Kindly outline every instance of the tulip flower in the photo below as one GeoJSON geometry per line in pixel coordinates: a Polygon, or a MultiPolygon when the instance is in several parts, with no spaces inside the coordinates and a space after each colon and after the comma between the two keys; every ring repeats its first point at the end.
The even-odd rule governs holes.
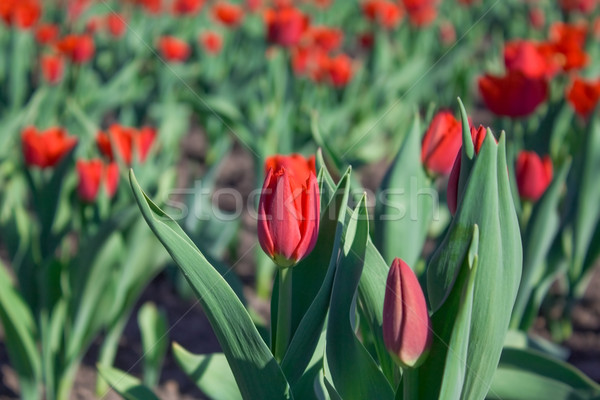
{"type": "Polygon", "coordinates": [[[572,12],[576,11],[585,14],[589,14],[593,12],[597,5],[597,0],[560,0],[559,4],[563,11],[568,12],[572,12]]]}
{"type": "Polygon", "coordinates": [[[486,106],[497,115],[515,118],[528,116],[536,110],[539,105],[545,101],[548,95],[548,82],[543,78],[532,79],[526,76],[522,73],[517,71],[508,71],[507,75],[498,77],[497,76],[485,75],[479,78],[478,84],[480,93],[486,106]]]}
{"type": "Polygon", "coordinates": [[[351,79],[353,73],[352,64],[352,60],[346,54],[341,54],[329,59],[327,65],[327,72],[330,83],[335,87],[341,87],[346,86],[351,79]]]}
{"type": "Polygon", "coordinates": [[[119,38],[123,36],[127,29],[126,21],[124,16],[116,13],[112,13],[107,16],[106,21],[109,33],[115,38],[119,38]]]}
{"type": "Polygon", "coordinates": [[[202,46],[207,53],[215,55],[219,53],[222,49],[223,41],[221,37],[218,33],[212,31],[208,31],[201,34],[199,39],[202,46]]]}
{"type": "Polygon", "coordinates": [[[96,142],[99,149],[110,161],[115,160],[114,148],[127,166],[132,164],[134,151],[137,155],[138,162],[144,162],[156,138],[156,133],[154,129],[149,127],[145,127],[138,131],[137,129],[122,126],[117,124],[114,124],[109,127],[108,132],[99,132],[96,138],[96,142]]]}
{"type": "Polygon", "coordinates": [[[311,45],[322,50],[326,52],[331,52],[337,50],[341,46],[343,39],[343,32],[339,29],[323,26],[317,27],[311,27],[306,34],[311,45]]]}
{"type": "Polygon", "coordinates": [[[51,85],[55,85],[59,83],[62,79],[64,74],[64,63],[63,59],[59,56],[55,55],[42,55],[40,62],[43,78],[51,85]]]}
{"type": "Polygon", "coordinates": [[[561,67],[566,72],[583,68],[589,63],[589,55],[584,51],[587,34],[587,29],[586,25],[571,25],[560,22],[556,22],[550,28],[550,45],[556,57],[561,63],[561,67]]]}
{"type": "Polygon", "coordinates": [[[191,51],[189,45],[184,41],[180,39],[170,36],[163,36],[159,41],[158,47],[162,55],[167,61],[176,63],[183,62],[187,60],[189,56],[191,51]]]}
{"type": "Polygon", "coordinates": [[[35,36],[38,43],[44,45],[50,44],[57,40],[59,36],[60,31],[58,26],[54,24],[41,24],[36,30],[35,36]]]}
{"type": "Polygon", "coordinates": [[[28,127],[22,133],[21,139],[22,143],[22,149],[26,164],[30,166],[36,166],[42,168],[49,168],[54,167],[76,144],[78,140],[74,137],[68,136],[66,130],[56,127],[50,128],[39,133],[35,127],[28,127]]]}
{"type": "Polygon", "coordinates": [[[600,80],[591,81],[587,81],[580,78],[576,78],[568,91],[566,96],[568,101],[579,115],[583,117],[588,117],[595,108],[600,98],[600,80]]]}
{"type": "Polygon", "coordinates": [[[23,30],[27,30],[34,26],[40,18],[42,10],[41,6],[38,0],[2,0],[0,7],[0,17],[4,20],[7,25],[11,25],[23,30]]]}
{"type": "Polygon", "coordinates": [[[290,7],[286,7],[278,10],[268,9],[264,14],[264,19],[267,30],[267,40],[271,43],[286,47],[292,47],[298,44],[309,25],[309,18],[296,8],[290,7]]]}
{"type": "Polygon", "coordinates": [[[68,35],[56,43],[56,47],[58,51],[68,57],[74,64],[85,64],[93,58],[95,51],[95,45],[92,37],[88,35],[68,35]]]}
{"type": "Polygon", "coordinates": [[[119,177],[118,164],[112,163],[105,165],[100,159],[95,159],[87,161],[78,160],[76,165],[78,176],[78,195],[84,202],[91,203],[96,200],[101,184],[104,183],[106,192],[109,198],[113,197],[116,191],[118,185],[119,177]]]}
{"type": "Polygon", "coordinates": [[[314,157],[308,160],[297,154],[287,156],[278,155],[268,158],[265,164],[266,175],[259,203],[258,218],[258,236],[260,244],[264,251],[281,267],[289,267],[294,265],[309,254],[315,246],[319,229],[320,207],[320,198],[318,185],[315,173],[314,157]]]}
{"type": "Polygon", "coordinates": [[[419,282],[411,268],[402,259],[396,258],[393,262],[388,274],[384,299],[382,329],[385,346],[397,363],[401,366],[407,368],[417,367],[426,357],[432,341],[432,329],[425,298],[419,282]]]}
{"type": "Polygon", "coordinates": [[[445,175],[449,174],[451,170],[462,143],[462,123],[456,119],[453,114],[447,111],[442,111],[435,115],[426,132],[422,143],[421,160],[425,168],[429,171],[435,174],[445,175]]]}
{"type": "Polygon", "coordinates": [[[198,13],[201,9],[204,3],[204,0],[175,0],[173,4],[173,13],[176,15],[193,15],[198,13]]]}
{"type": "Polygon", "coordinates": [[[518,190],[522,199],[536,202],[543,194],[552,181],[553,173],[553,168],[551,158],[546,156],[542,159],[534,152],[526,151],[521,151],[517,158],[515,171],[518,190]]]}
{"type": "Polygon", "coordinates": [[[437,15],[436,1],[428,0],[403,0],[402,2],[408,14],[409,20],[413,26],[420,27],[424,27],[431,24],[435,19],[437,15]]]}
{"type": "Polygon", "coordinates": [[[243,18],[244,14],[242,7],[237,5],[224,2],[218,2],[213,8],[213,14],[214,18],[222,24],[229,27],[234,27],[240,24],[243,18]]]}
{"type": "Polygon", "coordinates": [[[545,51],[546,46],[527,40],[516,40],[505,43],[504,52],[504,60],[507,70],[512,71],[517,71],[529,78],[537,79],[538,78],[551,78],[557,73],[560,67],[557,63],[553,54],[545,51]]]}
{"type": "Polygon", "coordinates": [[[385,0],[368,0],[362,4],[363,13],[367,19],[380,24],[383,28],[392,29],[398,26],[403,16],[403,11],[398,5],[393,2],[385,0]]]}
{"type": "MultiPolygon", "coordinates": [[[[461,155],[462,145],[455,159],[448,182],[447,191],[447,199],[448,207],[452,215],[456,213],[458,202],[458,190],[460,174],[462,153],[461,155]]],[[[475,154],[478,154],[482,146],[487,134],[487,129],[480,125],[479,128],[470,127],[471,136],[474,146],[475,154]]]]}

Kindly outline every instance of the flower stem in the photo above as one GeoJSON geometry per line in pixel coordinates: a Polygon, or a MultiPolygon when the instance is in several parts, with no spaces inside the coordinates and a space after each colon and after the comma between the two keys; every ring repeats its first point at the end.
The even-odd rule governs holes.
{"type": "Polygon", "coordinates": [[[292,273],[291,268],[281,268],[279,271],[279,284],[278,299],[277,322],[276,333],[275,350],[274,354],[276,359],[280,362],[282,361],[286,351],[290,340],[291,330],[291,323],[292,277],[292,273]]]}

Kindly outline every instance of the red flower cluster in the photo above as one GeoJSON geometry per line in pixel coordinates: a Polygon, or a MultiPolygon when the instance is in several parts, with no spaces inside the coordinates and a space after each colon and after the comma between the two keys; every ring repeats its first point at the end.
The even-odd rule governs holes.
{"type": "Polygon", "coordinates": [[[119,180],[119,172],[118,165],[113,162],[105,165],[100,159],[93,159],[88,161],[82,160],[77,161],[76,166],[78,177],[78,195],[84,202],[91,203],[95,201],[98,195],[102,183],[104,184],[105,192],[109,198],[112,198],[116,192],[119,180]]]}
{"type": "Polygon", "coordinates": [[[34,127],[28,127],[23,130],[21,137],[22,149],[25,161],[28,166],[36,166],[42,168],[49,168],[53,167],[76,145],[77,141],[76,137],[69,136],[65,129],[58,127],[50,128],[44,131],[39,131],[34,127]]]}
{"type": "Polygon", "coordinates": [[[537,201],[544,193],[552,180],[553,174],[553,168],[551,158],[546,156],[542,159],[534,152],[527,151],[523,151],[518,154],[516,165],[516,177],[519,193],[522,198],[531,201],[537,201]]]}
{"type": "Polygon", "coordinates": [[[404,13],[403,9],[397,4],[391,1],[385,0],[368,0],[362,3],[362,10],[366,18],[373,22],[380,24],[383,28],[392,29],[398,26],[403,17],[404,13]]]}
{"type": "Polygon", "coordinates": [[[56,43],[56,48],[58,52],[69,58],[74,64],[84,64],[88,62],[93,58],[95,51],[95,46],[93,38],[88,35],[78,35],[72,34],[64,37],[56,43]]]}
{"type": "Polygon", "coordinates": [[[2,0],[0,3],[0,18],[2,18],[7,25],[11,25],[24,30],[29,29],[35,25],[41,16],[42,8],[38,0],[2,0]]]}
{"type": "Polygon", "coordinates": [[[134,128],[126,127],[117,124],[113,124],[109,128],[107,132],[99,132],[96,138],[96,142],[100,152],[106,156],[111,161],[116,160],[115,151],[125,164],[131,165],[135,157],[137,161],[143,163],[146,159],[149,152],[156,138],[156,133],[154,129],[149,127],[144,127],[139,130],[134,128]]]}

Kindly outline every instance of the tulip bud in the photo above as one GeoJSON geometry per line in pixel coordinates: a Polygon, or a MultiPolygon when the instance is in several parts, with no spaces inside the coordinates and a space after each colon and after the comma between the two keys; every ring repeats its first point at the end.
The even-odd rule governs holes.
{"type": "Polygon", "coordinates": [[[59,83],[62,79],[64,74],[64,63],[63,59],[59,56],[53,55],[45,55],[41,57],[40,63],[43,77],[45,81],[51,85],[55,85],[59,83]]]}
{"type": "Polygon", "coordinates": [[[420,285],[413,271],[403,260],[396,258],[393,262],[388,274],[383,309],[383,322],[382,327],[385,346],[399,365],[408,368],[417,367],[426,357],[432,341],[432,335],[431,324],[424,295],[420,285]]]}
{"type": "Polygon", "coordinates": [[[170,36],[165,36],[159,39],[158,47],[160,51],[162,56],[166,61],[175,63],[179,63],[184,62],[189,58],[191,51],[190,46],[184,41],[180,39],[170,36]]]}
{"type": "MultiPolygon", "coordinates": [[[[447,199],[448,207],[452,215],[455,215],[458,204],[458,189],[461,165],[461,150],[459,150],[453,165],[448,182],[447,191],[447,199]]],[[[486,128],[480,125],[477,129],[473,127],[470,128],[471,136],[474,145],[475,153],[478,154],[482,146],[486,136],[487,131],[486,128]]]]}
{"type": "Polygon", "coordinates": [[[290,156],[275,156],[268,158],[265,164],[267,174],[259,202],[258,219],[258,238],[263,249],[280,267],[289,267],[295,264],[311,252],[315,245],[318,235],[320,212],[320,198],[318,185],[315,173],[314,157],[308,160],[299,155],[295,154],[290,156]]]}
{"type": "Polygon", "coordinates": [[[535,152],[523,151],[519,153],[516,164],[516,177],[519,194],[524,199],[532,201],[537,201],[543,194],[551,182],[553,174],[552,160],[547,156],[541,159],[535,152]]]}
{"type": "Polygon", "coordinates": [[[423,139],[422,145],[421,160],[428,171],[437,174],[446,175],[450,173],[455,160],[462,143],[462,133],[461,122],[457,121],[451,112],[443,111],[437,114],[433,119],[423,139]]]}

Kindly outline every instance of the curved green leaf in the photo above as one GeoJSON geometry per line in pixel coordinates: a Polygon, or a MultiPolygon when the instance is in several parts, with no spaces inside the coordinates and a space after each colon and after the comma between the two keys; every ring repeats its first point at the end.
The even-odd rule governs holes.
{"type": "Polygon", "coordinates": [[[152,390],[142,384],[140,380],[118,369],[101,365],[97,365],[98,370],[104,379],[108,382],[111,387],[127,400],[160,400],[152,391],[152,390]]]}
{"type": "Polygon", "coordinates": [[[146,196],[139,186],[132,171],[130,171],[130,180],[135,198],[146,221],[177,264],[194,290],[212,326],[236,379],[240,391],[244,399],[255,399],[276,400],[292,398],[289,386],[282,372],[269,349],[261,337],[246,310],[236,295],[219,273],[215,270],[189,239],[178,224],[170,218],[146,196]]]}

